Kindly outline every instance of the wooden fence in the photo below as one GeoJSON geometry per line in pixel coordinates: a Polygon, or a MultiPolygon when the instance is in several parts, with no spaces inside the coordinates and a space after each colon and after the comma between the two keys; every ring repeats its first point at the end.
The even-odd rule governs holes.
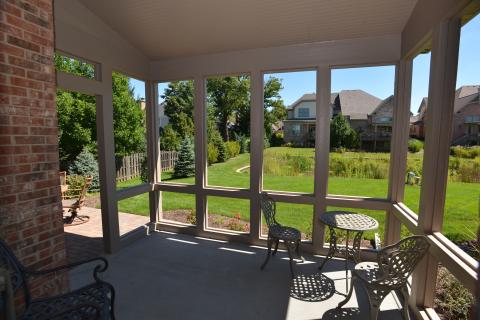
{"type": "MultiPolygon", "coordinates": [[[[130,180],[141,176],[142,168],[142,164],[146,156],[146,153],[136,153],[127,156],[121,157],[116,157],[116,178],[117,182],[130,180]]],[[[161,167],[163,171],[173,170],[174,167],[178,158],[178,155],[176,151],[162,151],[160,155],[161,161],[161,167]]]]}

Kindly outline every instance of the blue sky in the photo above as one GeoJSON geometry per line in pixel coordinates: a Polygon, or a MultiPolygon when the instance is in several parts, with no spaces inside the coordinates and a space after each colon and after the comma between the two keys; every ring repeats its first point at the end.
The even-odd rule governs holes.
{"type": "MultiPolygon", "coordinates": [[[[332,70],[331,86],[332,92],[350,89],[361,89],[382,99],[388,98],[394,91],[394,77],[395,71],[393,66],[339,69],[332,70]]],[[[463,85],[480,84],[480,15],[478,15],[462,28],[460,42],[459,59],[457,79],[457,88],[463,85]]],[[[266,80],[270,75],[282,79],[283,88],[280,93],[286,105],[290,105],[304,93],[311,93],[316,91],[316,78],[315,71],[302,71],[300,72],[276,73],[264,75],[266,80]]],[[[418,55],[413,62],[411,111],[415,114],[421,101],[428,93],[428,80],[430,64],[430,53],[418,55]]],[[[136,98],[145,96],[144,83],[131,78],[136,98]]],[[[167,84],[159,84],[159,92],[161,95],[167,84]]]]}

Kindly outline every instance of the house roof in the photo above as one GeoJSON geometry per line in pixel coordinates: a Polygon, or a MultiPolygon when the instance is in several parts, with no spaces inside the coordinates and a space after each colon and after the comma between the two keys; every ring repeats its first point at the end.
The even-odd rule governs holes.
{"type": "Polygon", "coordinates": [[[425,114],[427,103],[428,105],[428,97],[424,97],[421,102],[417,111],[419,118],[423,117],[424,112],[425,114]]]}
{"type": "Polygon", "coordinates": [[[456,90],[454,106],[454,111],[455,113],[461,111],[464,107],[478,99],[478,98],[480,94],[480,85],[470,85],[466,86],[463,86],[456,90]]]}
{"type": "Polygon", "coordinates": [[[411,115],[410,118],[410,124],[413,124],[420,120],[420,119],[419,115],[411,115]]]}
{"type": "Polygon", "coordinates": [[[356,120],[365,119],[365,121],[368,117],[382,101],[382,100],[362,90],[342,90],[339,94],[340,103],[341,111],[344,116],[348,116],[352,119],[358,119],[356,120]]]}
{"type": "MultiPolygon", "coordinates": [[[[467,85],[461,87],[457,89],[455,93],[454,110],[455,113],[461,111],[464,107],[473,102],[480,101],[480,85],[467,85]]],[[[416,120],[417,121],[423,118],[427,107],[428,101],[428,97],[424,97],[421,102],[419,107],[417,111],[418,112],[416,120]]]]}
{"type": "MultiPolygon", "coordinates": [[[[339,96],[341,111],[344,116],[348,116],[352,120],[366,120],[368,117],[382,101],[382,100],[362,90],[343,90],[338,93],[331,93],[330,100],[331,104],[334,104],[336,98],[339,96]]],[[[302,102],[309,101],[316,101],[316,93],[308,93],[303,95],[289,106],[287,110],[292,110],[302,102]]]]}
{"type": "MultiPolygon", "coordinates": [[[[380,110],[382,108],[388,105],[391,106],[393,105],[394,97],[394,95],[390,95],[390,96],[380,102],[375,108],[372,113],[373,114],[374,114],[380,110]]],[[[393,109],[392,107],[392,111],[393,113],[393,109]]]]}
{"type": "Polygon", "coordinates": [[[314,93],[306,93],[308,94],[304,94],[298,99],[290,105],[287,109],[287,110],[291,110],[295,108],[299,103],[306,101],[316,101],[316,94],[314,93]]]}

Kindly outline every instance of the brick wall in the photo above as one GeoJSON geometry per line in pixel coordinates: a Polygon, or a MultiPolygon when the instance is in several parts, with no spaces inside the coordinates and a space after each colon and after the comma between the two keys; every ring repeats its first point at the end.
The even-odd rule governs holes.
{"type": "MultiPolygon", "coordinates": [[[[55,75],[53,63],[54,41],[52,0],[0,0],[0,237],[9,243],[19,258],[25,265],[35,268],[48,268],[65,262],[65,251],[58,172],[59,168],[56,106],[55,99],[55,75]]],[[[67,286],[66,277],[58,275],[49,279],[36,279],[32,283],[34,296],[52,293],[67,286]]]]}

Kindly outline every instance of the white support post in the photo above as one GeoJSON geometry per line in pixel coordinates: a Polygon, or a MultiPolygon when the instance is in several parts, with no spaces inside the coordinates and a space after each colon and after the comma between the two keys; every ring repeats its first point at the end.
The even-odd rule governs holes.
{"type": "Polygon", "coordinates": [[[255,70],[250,74],[251,80],[251,122],[250,135],[251,139],[250,156],[250,191],[251,195],[250,202],[250,236],[253,240],[257,240],[261,234],[261,218],[260,199],[259,195],[263,188],[263,164],[264,110],[264,106],[263,97],[264,93],[263,84],[263,74],[259,71],[255,70]]]}
{"type": "MultiPolygon", "coordinates": [[[[433,34],[428,103],[426,114],[426,133],[423,166],[423,175],[420,202],[420,210],[418,223],[419,231],[424,234],[431,234],[435,232],[441,232],[443,220],[448,171],[449,153],[451,138],[458,59],[458,55],[460,32],[460,19],[442,21],[435,29],[433,34]]],[[[438,261],[433,255],[429,254],[415,270],[412,291],[414,302],[417,306],[433,307],[438,261]]]]}
{"type": "Polygon", "coordinates": [[[314,196],[315,200],[313,220],[312,224],[313,226],[313,248],[314,252],[318,253],[322,250],[324,243],[325,230],[324,225],[320,223],[319,219],[321,214],[326,211],[327,206],[326,202],[328,182],[329,166],[330,130],[330,122],[331,112],[330,107],[331,85],[331,72],[329,66],[318,66],[316,72],[316,106],[315,151],[315,165],[314,188],[314,196]]]}
{"type": "Polygon", "coordinates": [[[194,102],[195,146],[195,179],[196,201],[196,217],[197,227],[199,231],[205,231],[207,220],[207,201],[205,193],[203,191],[207,182],[207,165],[206,148],[207,144],[206,117],[206,80],[201,76],[199,76],[194,78],[194,102]]]}
{"type": "Polygon", "coordinates": [[[156,190],[152,186],[161,181],[161,163],[160,158],[159,135],[158,110],[157,102],[158,98],[157,85],[151,81],[146,81],[146,114],[147,136],[147,162],[149,182],[152,187],[150,193],[149,191],[150,220],[151,224],[155,225],[160,220],[162,207],[161,198],[161,192],[156,190]]]}
{"type": "MultiPolygon", "coordinates": [[[[388,198],[392,203],[402,202],[404,193],[405,183],[405,173],[408,149],[410,106],[412,71],[412,61],[403,59],[396,65],[393,122],[391,144],[388,198]]],[[[393,213],[393,209],[387,210],[387,218],[384,238],[385,240],[385,246],[396,242],[400,239],[401,223],[393,213]]]]}
{"type": "Polygon", "coordinates": [[[102,90],[102,95],[96,95],[96,113],[97,117],[96,121],[97,129],[98,156],[99,166],[100,190],[104,250],[108,253],[112,253],[119,249],[120,243],[118,209],[115,196],[116,192],[115,146],[114,141],[113,113],[112,70],[102,65],[102,71],[97,73],[97,76],[101,82],[102,90]]]}

